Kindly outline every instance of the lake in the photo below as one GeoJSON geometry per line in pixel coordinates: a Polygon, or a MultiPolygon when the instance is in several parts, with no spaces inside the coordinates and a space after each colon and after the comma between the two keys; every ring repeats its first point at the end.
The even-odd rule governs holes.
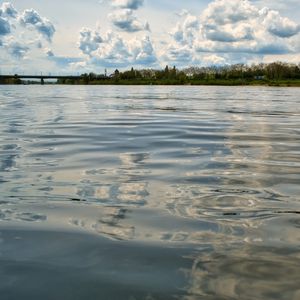
{"type": "Polygon", "coordinates": [[[300,89],[268,87],[118,86],[46,86],[0,86],[0,295],[3,300],[36,299],[105,300],[232,299],[243,300],[276,299],[297,300],[300,296],[300,89]]]}

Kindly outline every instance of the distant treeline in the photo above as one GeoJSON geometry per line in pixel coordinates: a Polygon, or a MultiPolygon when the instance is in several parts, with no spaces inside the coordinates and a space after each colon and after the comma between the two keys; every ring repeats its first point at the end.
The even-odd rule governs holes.
{"type": "MultiPolygon", "coordinates": [[[[117,68],[111,75],[91,73],[86,73],[79,76],[73,76],[58,79],[56,84],[70,84],[95,85],[99,84],[142,85],[148,84],[159,85],[269,85],[292,86],[300,86],[300,64],[292,64],[280,62],[265,64],[256,64],[250,65],[238,64],[226,66],[196,67],[191,67],[179,70],[175,66],[171,67],[167,66],[163,69],[159,70],[151,69],[143,69],[139,70],[132,68],[130,70],[120,71],[117,68]]],[[[16,75],[12,78],[0,79],[0,83],[8,84],[35,83],[33,82],[23,81],[16,75]]]]}
{"type": "Polygon", "coordinates": [[[249,85],[253,84],[270,85],[293,85],[300,86],[300,64],[291,64],[280,62],[276,62],[268,64],[254,64],[250,66],[241,64],[220,67],[216,66],[206,67],[191,67],[179,70],[175,67],[166,66],[163,70],[147,69],[138,70],[133,68],[122,72],[116,69],[113,74],[107,76],[102,74],[88,73],[82,74],[79,80],[75,80],[62,79],[58,80],[58,84],[142,84],[165,85],[187,84],[194,85],[200,84],[217,85],[249,85]]]}

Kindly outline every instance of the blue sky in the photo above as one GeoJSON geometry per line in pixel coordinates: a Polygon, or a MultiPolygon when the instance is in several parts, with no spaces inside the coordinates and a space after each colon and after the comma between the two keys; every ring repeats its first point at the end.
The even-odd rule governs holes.
{"type": "Polygon", "coordinates": [[[187,0],[183,1],[171,0],[45,0],[13,0],[11,1],[0,1],[0,73],[71,73],[94,72],[103,73],[105,68],[112,72],[115,68],[124,69],[133,66],[137,68],[159,68],[168,64],[180,67],[218,65],[237,63],[252,63],[278,61],[300,63],[300,0],[213,0],[187,0]]]}

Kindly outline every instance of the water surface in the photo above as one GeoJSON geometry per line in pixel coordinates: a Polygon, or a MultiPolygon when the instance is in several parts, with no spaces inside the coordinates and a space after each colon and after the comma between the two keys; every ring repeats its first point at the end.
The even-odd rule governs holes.
{"type": "Polygon", "coordinates": [[[279,299],[298,300],[300,294],[300,88],[240,87],[188,87],[56,86],[1,86],[0,91],[0,291],[2,299],[187,299],[279,299]]]}

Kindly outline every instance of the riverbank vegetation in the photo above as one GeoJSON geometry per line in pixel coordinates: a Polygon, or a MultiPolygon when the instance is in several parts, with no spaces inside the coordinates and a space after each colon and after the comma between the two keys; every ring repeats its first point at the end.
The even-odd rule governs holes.
{"type": "Polygon", "coordinates": [[[191,67],[179,70],[175,66],[171,68],[167,65],[163,70],[147,69],[137,70],[133,68],[129,70],[123,71],[115,70],[115,72],[109,76],[92,73],[86,74],[82,74],[80,80],[74,80],[62,79],[58,80],[58,84],[92,84],[90,85],[105,84],[136,85],[196,85],[227,85],[231,86],[238,85],[259,85],[282,86],[300,86],[300,65],[278,62],[267,64],[255,64],[250,66],[241,64],[219,67],[215,66],[207,67],[191,67]]]}

